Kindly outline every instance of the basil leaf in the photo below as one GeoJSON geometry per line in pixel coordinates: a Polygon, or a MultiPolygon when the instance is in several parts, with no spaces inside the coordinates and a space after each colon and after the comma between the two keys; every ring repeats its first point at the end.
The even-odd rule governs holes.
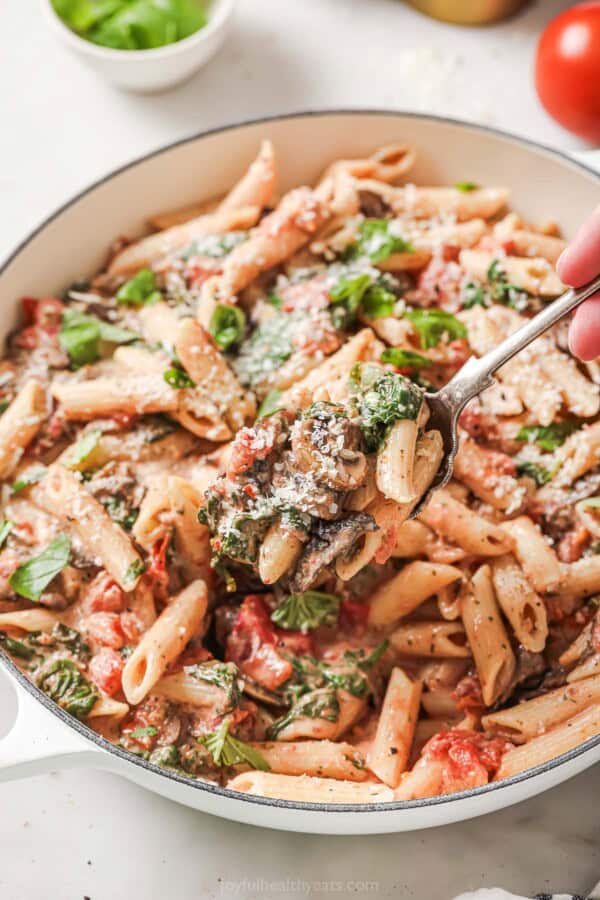
{"type": "Polygon", "coordinates": [[[9,653],[13,656],[26,661],[30,661],[38,655],[32,648],[22,641],[10,637],[3,632],[0,632],[0,645],[9,653]]]}
{"type": "Polygon", "coordinates": [[[231,766],[247,762],[253,769],[264,771],[270,770],[270,766],[259,752],[245,743],[229,734],[230,718],[226,717],[217,730],[198,738],[198,742],[207,747],[213,758],[214,763],[219,766],[231,766]]]}
{"type": "Polygon", "coordinates": [[[136,275],[124,283],[119,289],[116,295],[116,299],[118,303],[131,304],[139,306],[146,305],[150,305],[159,301],[163,298],[161,294],[156,288],[156,280],[154,272],[148,268],[144,268],[138,271],[136,275]]]}
{"type": "Polygon", "coordinates": [[[158,729],[154,726],[147,726],[145,727],[140,727],[133,730],[130,735],[133,739],[134,738],[152,737],[158,735],[158,729]]]}
{"type": "Polygon", "coordinates": [[[67,460],[68,467],[75,467],[86,461],[97,448],[103,432],[99,429],[92,429],[81,437],[74,446],[67,460]]]}
{"type": "Polygon", "coordinates": [[[273,291],[268,293],[266,299],[268,303],[277,309],[281,309],[283,306],[283,300],[273,291]]]}
{"type": "Polygon", "coordinates": [[[339,719],[340,706],[335,687],[332,686],[311,691],[300,696],[288,712],[282,717],[273,722],[267,731],[270,739],[275,740],[284,729],[295,720],[299,718],[321,718],[327,721],[335,722],[339,719]]]}
{"type": "Polygon", "coordinates": [[[138,339],[139,335],[128,330],[104,321],[95,316],[82,313],[76,310],[67,309],[63,314],[59,335],[59,342],[62,348],[68,355],[73,366],[77,367],[93,363],[100,358],[100,341],[117,344],[128,343],[138,339]]]}
{"type": "Polygon", "coordinates": [[[527,476],[533,479],[538,486],[542,486],[548,483],[552,478],[552,472],[540,465],[529,461],[517,461],[517,474],[520,476],[527,476]]]}
{"type": "Polygon", "coordinates": [[[338,620],[340,604],[338,596],[311,590],[301,593],[289,595],[271,615],[271,620],[285,629],[307,631],[324,625],[329,626],[335,625],[338,620]]]}
{"type": "Polygon", "coordinates": [[[112,9],[106,4],[106,12],[84,30],[83,36],[97,44],[119,50],[140,50],[151,49],[174,43],[191,35],[207,24],[207,17],[198,0],[120,0],[112,9]]]}
{"type": "Polygon", "coordinates": [[[165,371],[163,376],[165,381],[174,388],[181,389],[191,388],[195,387],[195,383],[183,369],[175,367],[171,367],[165,371]]]}
{"type": "Polygon", "coordinates": [[[463,309],[470,309],[478,305],[486,307],[490,305],[490,298],[482,284],[471,281],[464,285],[461,292],[461,305],[463,309]]]}
{"type": "Polygon", "coordinates": [[[240,674],[238,667],[233,662],[208,661],[206,662],[184,667],[185,673],[196,679],[216,686],[222,690],[226,696],[227,706],[230,709],[238,705],[241,698],[241,690],[243,686],[243,679],[240,674]]]}
{"type": "Polygon", "coordinates": [[[14,526],[13,522],[7,519],[4,519],[0,527],[0,547],[2,547],[6,541],[8,537],[14,526]]]}
{"type": "Polygon", "coordinates": [[[268,393],[259,406],[257,413],[257,420],[271,415],[283,409],[283,407],[279,406],[279,401],[283,394],[283,392],[277,389],[273,389],[268,393]]]}
{"type": "Polygon", "coordinates": [[[365,293],[362,300],[361,309],[366,318],[371,319],[376,319],[392,315],[396,305],[397,299],[395,295],[381,285],[376,283],[369,288],[365,293]]]}
{"type": "Polygon", "coordinates": [[[46,588],[50,583],[68,563],[70,558],[70,539],[64,535],[59,535],[37,556],[20,565],[9,578],[9,585],[18,595],[37,602],[46,588]]]}
{"type": "Polygon", "coordinates": [[[393,220],[381,219],[366,219],[358,228],[359,237],[356,243],[346,250],[345,258],[350,259],[366,256],[375,264],[383,261],[395,253],[415,253],[415,248],[410,242],[395,234],[393,230],[395,226],[393,220]]]}
{"type": "Polygon", "coordinates": [[[98,699],[99,694],[95,686],[82,675],[75,663],[67,659],[57,659],[42,668],[36,677],[37,685],[65,710],[76,717],[81,719],[88,715],[98,699]]]}
{"type": "Polygon", "coordinates": [[[463,323],[450,313],[439,309],[415,309],[406,313],[406,317],[411,321],[417,332],[423,349],[431,349],[437,346],[446,335],[451,340],[466,338],[467,330],[463,323]]]}
{"type": "Polygon", "coordinates": [[[479,189],[479,185],[473,182],[469,181],[459,181],[454,184],[454,187],[458,190],[464,192],[470,192],[479,189]]]}
{"type": "Polygon", "coordinates": [[[246,324],[246,317],[242,309],[235,305],[229,304],[217,304],[211,316],[209,324],[209,331],[215,342],[222,350],[226,350],[233,345],[241,341],[244,335],[246,324]]]}
{"type": "Polygon", "coordinates": [[[506,305],[519,311],[527,310],[529,304],[529,297],[528,293],[517,286],[508,282],[506,273],[502,267],[500,260],[494,259],[488,269],[486,276],[490,284],[490,292],[492,301],[506,305]]]}
{"type": "Polygon", "coordinates": [[[42,468],[23,473],[20,478],[11,484],[11,494],[13,495],[17,494],[24,489],[40,481],[46,473],[46,468],[42,468]]]}
{"type": "Polygon", "coordinates": [[[381,355],[380,360],[385,363],[390,363],[400,369],[408,369],[415,371],[424,368],[431,367],[433,364],[432,360],[420,354],[413,351],[393,347],[384,349],[381,355]]]}
{"type": "Polygon", "coordinates": [[[578,427],[578,423],[573,421],[565,420],[565,421],[553,423],[548,426],[524,426],[520,428],[516,436],[516,440],[531,443],[536,443],[541,449],[551,452],[555,450],[562,445],[565,441],[578,427]]]}

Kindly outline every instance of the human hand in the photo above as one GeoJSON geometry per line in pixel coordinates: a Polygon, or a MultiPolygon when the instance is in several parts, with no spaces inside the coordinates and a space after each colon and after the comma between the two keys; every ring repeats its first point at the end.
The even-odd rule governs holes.
{"type": "MultiPolygon", "coordinates": [[[[590,281],[600,273],[600,207],[598,207],[580,228],[570,245],[564,250],[557,263],[557,270],[562,282],[573,287],[579,287],[590,281]]],[[[600,355],[600,293],[596,293],[576,309],[569,331],[569,346],[572,353],[583,360],[592,360],[600,355]]]]}

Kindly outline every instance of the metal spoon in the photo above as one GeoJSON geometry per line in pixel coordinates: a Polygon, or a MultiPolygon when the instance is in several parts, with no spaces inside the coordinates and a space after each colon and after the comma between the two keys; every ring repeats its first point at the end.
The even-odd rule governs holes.
{"type": "Polygon", "coordinates": [[[570,289],[529,320],[519,329],[510,335],[496,347],[480,358],[471,357],[453,378],[437,392],[424,394],[431,413],[426,427],[440,430],[443,439],[444,455],[437,473],[427,492],[410,514],[411,518],[417,516],[429,499],[433,491],[446,485],[452,476],[454,462],[458,449],[457,425],[459,416],[467,403],[494,383],[493,374],[519,352],[526,347],[582,302],[600,289],[600,275],[595,280],[578,289],[570,289]]]}

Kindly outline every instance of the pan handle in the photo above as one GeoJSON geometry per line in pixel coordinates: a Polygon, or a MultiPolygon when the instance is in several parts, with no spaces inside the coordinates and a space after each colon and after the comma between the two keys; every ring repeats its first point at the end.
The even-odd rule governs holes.
{"type": "Polygon", "coordinates": [[[104,754],[49,712],[34,698],[11,678],[17,696],[18,708],[17,716],[11,729],[5,736],[0,737],[0,782],[11,781],[56,769],[91,766],[99,767],[99,761],[104,754]]]}

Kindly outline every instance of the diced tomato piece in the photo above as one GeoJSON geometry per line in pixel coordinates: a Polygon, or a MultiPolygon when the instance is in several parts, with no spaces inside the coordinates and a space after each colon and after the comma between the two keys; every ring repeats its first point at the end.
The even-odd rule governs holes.
{"type": "Polygon", "coordinates": [[[86,621],[85,628],[89,638],[99,644],[117,649],[121,648],[125,643],[125,638],[119,614],[112,612],[98,612],[91,615],[86,621]]]}
{"type": "Polygon", "coordinates": [[[140,617],[133,611],[127,610],[121,613],[120,618],[121,627],[125,638],[128,644],[137,644],[145,630],[144,623],[140,617]]]}
{"type": "Polygon", "coordinates": [[[395,527],[390,527],[385,534],[382,543],[377,550],[373,559],[374,563],[378,565],[384,565],[393,553],[396,542],[397,530],[395,527]]]}
{"type": "Polygon", "coordinates": [[[225,659],[236,663],[241,670],[268,689],[274,690],[291,676],[293,670],[291,663],[278,654],[276,647],[279,640],[277,632],[270,620],[268,610],[263,598],[257,595],[249,595],[244,600],[239,610],[232,630],[227,641],[225,659]]]}
{"type": "Polygon", "coordinates": [[[92,681],[105,693],[112,696],[121,690],[121,683],[122,673],[124,666],[124,661],[120,654],[115,650],[109,647],[102,647],[92,658],[89,664],[88,673],[92,681]]]}
{"type": "Polygon", "coordinates": [[[313,643],[310,635],[299,631],[292,631],[279,628],[275,629],[277,640],[277,647],[294,655],[313,654],[313,643]]]}
{"type": "Polygon", "coordinates": [[[482,695],[482,690],[480,681],[478,675],[467,675],[458,682],[452,696],[460,710],[467,711],[471,710],[481,712],[485,706],[482,695]]]}
{"type": "Polygon", "coordinates": [[[125,602],[124,593],[107,572],[102,572],[91,582],[86,591],[82,603],[85,613],[110,612],[119,612],[123,610],[125,602]]]}
{"type": "Polygon", "coordinates": [[[440,732],[428,741],[422,752],[422,758],[444,761],[443,792],[445,793],[487,783],[490,777],[494,775],[500,766],[503,754],[513,746],[509,741],[498,737],[488,739],[483,734],[465,730],[455,729],[445,732],[440,732]]]}
{"type": "Polygon", "coordinates": [[[241,428],[237,433],[231,446],[231,453],[227,469],[227,474],[231,478],[243,473],[251,467],[255,460],[262,460],[269,456],[274,447],[281,432],[281,422],[276,418],[270,417],[261,421],[258,426],[241,428]]]}
{"type": "Polygon", "coordinates": [[[419,276],[417,284],[417,294],[418,302],[425,306],[450,304],[458,298],[463,277],[463,271],[456,261],[454,251],[443,247],[441,253],[435,255],[419,276]],[[444,258],[450,255],[450,259],[444,258]]]}
{"type": "Polygon", "coordinates": [[[39,343],[39,331],[37,326],[28,326],[20,331],[14,338],[14,343],[22,349],[31,350],[35,349],[39,343]]]}
{"type": "Polygon", "coordinates": [[[353,598],[347,598],[342,600],[340,607],[340,623],[343,628],[351,630],[357,626],[365,626],[367,622],[369,611],[369,604],[353,598]]]}
{"type": "Polygon", "coordinates": [[[153,545],[151,553],[151,562],[147,569],[145,577],[147,578],[153,590],[166,594],[169,581],[169,577],[167,569],[167,552],[172,536],[170,531],[153,545]]]}
{"type": "Polygon", "coordinates": [[[210,277],[220,274],[222,270],[220,266],[215,265],[215,259],[198,256],[189,260],[184,271],[184,277],[188,286],[198,288],[210,277]]]}

